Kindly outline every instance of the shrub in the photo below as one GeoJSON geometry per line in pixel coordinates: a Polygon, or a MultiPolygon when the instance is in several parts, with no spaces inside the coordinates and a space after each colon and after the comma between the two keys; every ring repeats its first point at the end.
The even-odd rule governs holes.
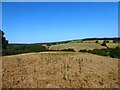
{"type": "Polygon", "coordinates": [[[46,51],[61,51],[59,50],[55,50],[49,49],[46,51]]]}
{"type": "Polygon", "coordinates": [[[106,44],[106,41],[102,41],[104,42],[100,45],[104,46],[108,46],[106,44]]]}
{"type": "Polygon", "coordinates": [[[113,43],[117,43],[117,41],[115,40],[113,40],[113,43]]]}
{"type": "Polygon", "coordinates": [[[92,50],[88,50],[89,53],[92,53],[92,50]]]}
{"type": "Polygon", "coordinates": [[[60,50],[63,51],[70,51],[75,52],[75,50],[71,48],[66,49],[60,50]]]}
{"type": "Polygon", "coordinates": [[[89,52],[85,49],[81,50],[78,52],[89,52]]]}
{"type": "Polygon", "coordinates": [[[109,56],[109,52],[105,49],[94,49],[92,52],[92,54],[102,55],[103,56],[109,56]]]}
{"type": "Polygon", "coordinates": [[[120,47],[115,47],[117,48],[111,48],[110,51],[110,57],[115,58],[120,58],[120,47]]]}
{"type": "Polygon", "coordinates": [[[98,39],[95,43],[99,43],[98,39]]]}
{"type": "Polygon", "coordinates": [[[102,49],[98,49],[90,50],[87,52],[94,54],[105,56],[109,56],[113,58],[120,58],[120,47],[115,47],[117,48],[112,48],[102,49]]]}

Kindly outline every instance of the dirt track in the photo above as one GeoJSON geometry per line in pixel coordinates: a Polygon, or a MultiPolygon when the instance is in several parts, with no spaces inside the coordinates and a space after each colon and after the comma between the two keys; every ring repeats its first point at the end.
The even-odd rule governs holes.
{"type": "Polygon", "coordinates": [[[73,88],[77,87],[80,88],[105,88],[103,87],[110,88],[117,88],[118,86],[118,59],[107,57],[95,55],[87,53],[82,53],[74,52],[70,53],[58,52],[60,53],[55,52],[51,53],[47,52],[48,53],[43,52],[45,53],[34,53],[17,55],[9,56],[5,56],[2,58],[3,72],[3,87],[20,88],[66,88],[64,87],[73,88]]]}

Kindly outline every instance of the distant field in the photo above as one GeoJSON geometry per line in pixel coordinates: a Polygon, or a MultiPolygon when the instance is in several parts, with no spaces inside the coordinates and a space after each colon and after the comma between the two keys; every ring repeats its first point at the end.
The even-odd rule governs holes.
{"type": "Polygon", "coordinates": [[[120,47],[120,44],[118,43],[107,43],[107,46],[110,48],[120,47]]]}
{"type": "Polygon", "coordinates": [[[3,76],[2,79],[3,88],[49,88],[117,88],[118,86],[118,59],[107,57],[95,55],[87,53],[73,52],[41,52],[39,53],[30,53],[17,55],[7,56],[3,56],[2,65],[3,73],[2,71],[3,76]]]}
{"type": "Polygon", "coordinates": [[[53,50],[60,50],[69,48],[73,48],[76,52],[77,51],[84,49],[89,50],[97,49],[106,48],[106,47],[99,45],[101,44],[91,43],[66,43],[68,44],[63,44],[53,45],[48,49],[53,50]]]}

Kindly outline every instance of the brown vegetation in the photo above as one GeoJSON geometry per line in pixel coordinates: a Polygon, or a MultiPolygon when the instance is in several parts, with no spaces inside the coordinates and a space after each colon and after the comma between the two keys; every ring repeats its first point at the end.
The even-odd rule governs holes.
{"type": "Polygon", "coordinates": [[[111,58],[102,56],[94,55],[88,53],[68,52],[43,52],[39,53],[34,53],[22,54],[18,55],[6,56],[2,57],[3,77],[3,81],[2,79],[3,85],[3,87],[17,88],[66,88],[64,87],[71,88],[76,88],[74,87],[83,88],[117,88],[118,86],[118,59],[111,58]]]}

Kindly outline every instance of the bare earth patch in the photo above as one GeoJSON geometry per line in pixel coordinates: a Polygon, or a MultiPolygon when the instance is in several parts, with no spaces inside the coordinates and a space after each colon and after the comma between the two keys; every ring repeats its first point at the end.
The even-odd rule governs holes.
{"type": "Polygon", "coordinates": [[[2,81],[3,83],[3,88],[9,87],[10,88],[66,88],[64,87],[71,88],[118,88],[118,59],[107,57],[95,55],[87,53],[71,52],[73,53],[67,52],[43,52],[41,53],[34,53],[22,54],[18,55],[6,56],[2,57],[2,61],[3,77],[2,81]]]}

